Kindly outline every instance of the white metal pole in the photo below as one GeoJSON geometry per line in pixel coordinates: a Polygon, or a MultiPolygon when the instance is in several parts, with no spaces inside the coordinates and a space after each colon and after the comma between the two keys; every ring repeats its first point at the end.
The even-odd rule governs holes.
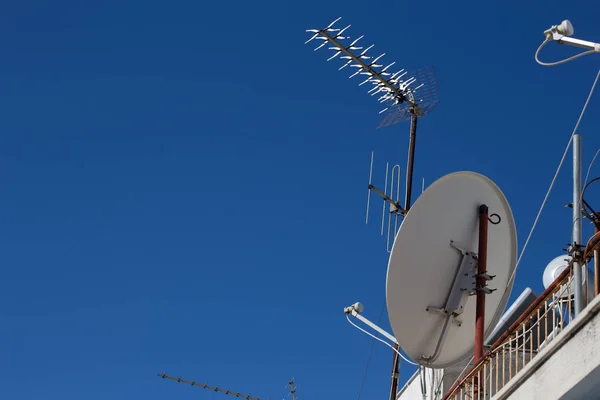
{"type": "Polygon", "coordinates": [[[385,337],[393,343],[396,344],[398,343],[394,336],[393,336],[378,326],[373,323],[369,320],[361,315],[354,309],[353,308],[351,314],[358,319],[385,337]]]}
{"type": "MultiPolygon", "coordinates": [[[[576,133],[573,137],[573,217],[572,242],[574,246],[581,246],[582,242],[582,230],[581,207],[580,201],[581,193],[581,135],[576,133]]],[[[573,264],[574,284],[574,298],[575,316],[579,315],[583,307],[582,265],[576,260],[573,264]]],[[[579,254],[579,248],[575,247],[575,255],[579,254]]],[[[579,258],[576,255],[575,259],[579,258]]]]}

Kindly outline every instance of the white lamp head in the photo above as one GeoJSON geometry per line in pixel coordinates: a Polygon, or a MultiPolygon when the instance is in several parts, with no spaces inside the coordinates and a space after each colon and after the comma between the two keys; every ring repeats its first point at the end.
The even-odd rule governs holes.
{"type": "Polygon", "coordinates": [[[357,314],[360,314],[363,310],[364,308],[362,304],[363,303],[357,302],[352,305],[344,308],[344,313],[348,315],[348,314],[352,314],[353,311],[356,311],[357,314]]]}
{"type": "Polygon", "coordinates": [[[557,26],[556,30],[559,33],[566,36],[570,36],[574,34],[574,29],[570,21],[568,20],[563,20],[561,24],[557,26]]]}
{"type": "Polygon", "coordinates": [[[356,312],[360,314],[364,309],[363,303],[357,302],[351,306],[356,310],[356,312]]]}
{"type": "Polygon", "coordinates": [[[560,25],[555,25],[543,32],[548,40],[557,40],[564,36],[570,36],[574,34],[574,30],[573,26],[569,20],[563,20],[560,25]]]}

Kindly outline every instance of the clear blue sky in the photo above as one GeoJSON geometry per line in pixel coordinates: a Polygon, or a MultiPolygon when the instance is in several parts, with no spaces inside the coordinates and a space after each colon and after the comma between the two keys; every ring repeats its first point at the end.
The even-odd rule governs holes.
{"type": "MultiPolygon", "coordinates": [[[[157,378],[159,371],[276,399],[285,397],[287,379],[296,377],[300,399],[356,399],[372,340],[348,325],[341,309],[359,299],[365,306],[365,315],[376,321],[384,299],[387,256],[376,222],[365,227],[364,214],[370,152],[376,150],[376,178],[382,180],[384,160],[406,164],[407,124],[377,130],[379,104],[322,53],[304,45],[307,28],[320,28],[341,15],[355,37],[361,34],[401,68],[436,67],[442,101],[433,114],[420,120],[415,178],[429,183],[449,172],[466,169],[484,173],[499,183],[512,205],[522,246],[600,64],[600,56],[588,56],[563,66],[548,68],[537,65],[532,58],[546,28],[569,17],[579,38],[600,41],[599,4],[590,1],[418,2],[307,2],[103,1],[8,2],[0,9],[0,185],[0,302],[0,395],[7,399],[225,399],[222,395],[157,378]]],[[[570,241],[570,171],[567,161],[516,278],[515,297],[526,285],[541,293],[541,271],[570,241]]],[[[386,399],[389,387],[391,351],[376,344],[362,399],[386,399]]],[[[600,144],[597,94],[581,126],[586,166],[600,144]]],[[[577,51],[553,45],[543,51],[544,60],[555,60],[577,51]]],[[[412,373],[403,365],[402,382],[412,373]]],[[[600,175],[600,163],[591,174],[600,175]]]]}

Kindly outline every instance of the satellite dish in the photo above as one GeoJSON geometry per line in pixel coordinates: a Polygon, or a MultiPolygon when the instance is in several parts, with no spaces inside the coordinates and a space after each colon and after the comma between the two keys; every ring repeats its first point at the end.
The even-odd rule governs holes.
{"type": "Polygon", "coordinates": [[[569,263],[571,259],[571,256],[565,254],[557,257],[552,260],[546,267],[543,273],[542,279],[544,288],[548,288],[561,273],[567,268],[569,263]]]}
{"type": "Polygon", "coordinates": [[[409,357],[419,364],[435,368],[442,368],[462,362],[471,355],[474,347],[476,298],[460,288],[473,283],[472,275],[477,272],[462,266],[473,261],[472,253],[478,252],[479,208],[483,203],[488,206],[491,221],[497,222],[496,214],[501,218],[498,224],[489,223],[487,251],[487,272],[495,277],[487,285],[498,290],[486,295],[484,337],[488,336],[497,324],[508,301],[514,279],[509,280],[515,268],[517,253],[516,229],[510,206],[500,189],[488,178],[473,172],[457,172],[442,177],[427,188],[407,214],[396,237],[389,261],[387,275],[386,300],[391,327],[398,342],[409,357]],[[452,298],[456,307],[447,314],[438,312],[447,307],[452,298]],[[462,249],[469,256],[464,256],[457,248],[462,249]]]}
{"type": "MultiPolygon", "coordinates": [[[[550,261],[544,270],[542,278],[544,288],[547,289],[564,270],[568,267],[568,263],[571,261],[572,257],[567,254],[556,257],[550,261]]],[[[589,265],[586,272],[585,266],[582,266],[582,282],[587,282],[587,297],[589,303],[594,297],[594,278],[594,271],[593,266],[589,265]]],[[[569,295],[573,296],[574,292],[573,282],[572,281],[570,291],[566,283],[560,290],[562,300],[563,299],[567,299],[569,295]]]]}

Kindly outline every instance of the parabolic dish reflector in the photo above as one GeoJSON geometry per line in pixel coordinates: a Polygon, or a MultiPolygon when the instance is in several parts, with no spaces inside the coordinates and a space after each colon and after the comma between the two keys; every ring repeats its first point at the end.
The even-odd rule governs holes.
{"type": "Polygon", "coordinates": [[[456,172],[442,177],[427,188],[407,214],[397,234],[389,260],[386,286],[386,297],[389,319],[395,337],[405,353],[417,363],[435,368],[441,368],[456,364],[471,356],[474,348],[476,296],[467,296],[459,318],[462,324],[449,323],[443,343],[436,359],[427,363],[421,357],[429,357],[434,353],[444,327],[445,317],[431,312],[427,308],[442,308],[446,303],[463,257],[461,253],[451,246],[451,241],[467,251],[478,253],[479,207],[483,204],[488,205],[490,219],[496,223],[493,213],[501,217],[498,225],[488,223],[487,273],[496,276],[488,282],[488,288],[498,289],[485,297],[485,337],[489,335],[498,322],[510,296],[514,279],[509,282],[515,268],[517,255],[517,242],[515,222],[508,202],[498,187],[488,177],[472,172],[456,172]]]}

